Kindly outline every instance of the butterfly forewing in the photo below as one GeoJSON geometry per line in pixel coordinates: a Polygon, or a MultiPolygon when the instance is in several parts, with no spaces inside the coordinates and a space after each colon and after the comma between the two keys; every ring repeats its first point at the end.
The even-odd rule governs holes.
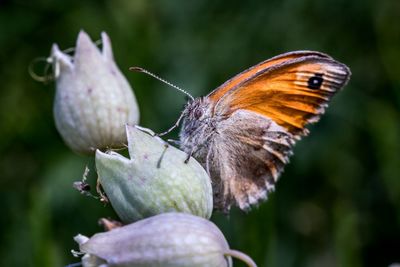
{"type": "Polygon", "coordinates": [[[232,78],[227,81],[216,89],[210,93],[208,97],[212,100],[216,102],[229,91],[245,81],[254,77],[259,73],[264,71],[269,68],[288,61],[300,58],[307,56],[315,56],[321,58],[331,58],[327,55],[319,52],[311,51],[297,51],[293,52],[285,53],[264,61],[238,74],[232,78]]]}
{"type": "Polygon", "coordinates": [[[218,102],[215,110],[227,113],[231,113],[236,110],[243,109],[256,112],[269,118],[285,128],[294,135],[299,135],[307,133],[305,125],[309,123],[316,122],[324,111],[333,95],[345,85],[349,77],[350,73],[349,69],[344,65],[329,58],[322,58],[315,56],[307,56],[282,63],[266,69],[253,77],[243,81],[224,95],[218,102]]]}

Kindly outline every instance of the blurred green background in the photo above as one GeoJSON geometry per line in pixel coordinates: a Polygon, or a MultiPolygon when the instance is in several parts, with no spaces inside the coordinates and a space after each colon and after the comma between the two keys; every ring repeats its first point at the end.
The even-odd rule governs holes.
{"type": "MultiPolygon", "coordinates": [[[[100,31],[106,31],[112,39],[116,61],[133,86],[141,109],[141,125],[160,132],[172,125],[186,100],[183,95],[144,75],[126,71],[132,65],[147,68],[197,96],[204,95],[237,73],[265,59],[284,52],[305,49],[325,52],[351,67],[353,75],[347,87],[335,97],[320,123],[311,127],[311,135],[297,144],[294,155],[269,200],[248,213],[233,210],[229,217],[214,213],[213,219],[223,231],[232,247],[247,253],[261,266],[386,266],[400,259],[400,0],[326,0],[217,1],[125,0],[103,1],[97,0],[79,1],[65,0],[13,1],[1,0],[0,5],[0,202],[0,266],[61,266],[78,261],[69,251],[78,248],[71,238],[78,233],[90,235],[101,230],[97,223],[98,217],[115,216],[109,205],[105,207],[96,200],[82,196],[72,188],[72,181],[80,180],[86,164],[93,169],[93,159],[76,155],[65,146],[55,128],[52,115],[54,84],[45,85],[32,80],[26,71],[33,58],[49,55],[52,43],[57,42],[62,49],[73,47],[78,31],[83,28],[95,40],[100,39],[100,31]]],[[[94,182],[96,175],[91,172],[90,181],[94,182]]],[[[44,66],[37,66],[40,73],[44,66]]]]}

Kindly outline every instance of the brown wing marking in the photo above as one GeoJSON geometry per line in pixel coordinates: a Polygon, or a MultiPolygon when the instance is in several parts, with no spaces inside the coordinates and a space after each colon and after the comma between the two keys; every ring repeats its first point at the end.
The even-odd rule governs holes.
{"type": "Polygon", "coordinates": [[[289,162],[289,157],[292,153],[292,147],[294,143],[293,137],[283,128],[279,126],[272,121],[256,113],[242,110],[233,113],[230,118],[225,121],[219,130],[220,133],[216,142],[219,146],[213,146],[213,153],[211,177],[213,181],[214,199],[214,204],[217,209],[228,211],[231,205],[236,205],[243,209],[247,209],[251,206],[268,197],[268,193],[274,190],[277,181],[279,176],[282,172],[285,164],[289,162]]]}

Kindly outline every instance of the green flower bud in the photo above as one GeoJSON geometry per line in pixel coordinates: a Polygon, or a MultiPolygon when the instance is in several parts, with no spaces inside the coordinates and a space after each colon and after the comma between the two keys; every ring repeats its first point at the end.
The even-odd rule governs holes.
{"type": "Polygon", "coordinates": [[[135,97],[129,84],[118,68],[114,61],[109,37],[103,32],[101,36],[103,49],[100,51],[85,32],[81,31],[78,37],[74,56],[72,57],[60,51],[57,45],[53,44],[52,53],[53,68],[56,81],[56,92],[54,104],[54,114],[56,127],[67,145],[75,152],[86,154],[91,154],[97,149],[120,147],[126,140],[124,125],[128,123],[137,124],[139,117],[139,112],[135,97]]]}
{"type": "Polygon", "coordinates": [[[116,152],[104,153],[98,150],[96,154],[96,166],[100,182],[111,204],[121,220],[127,223],[162,213],[174,211],[188,213],[207,218],[211,217],[213,205],[211,181],[206,172],[196,160],[192,158],[186,163],[187,154],[171,146],[167,146],[160,138],[152,136],[132,126],[126,126],[130,160],[116,152]]]}
{"type": "Polygon", "coordinates": [[[88,239],[79,234],[75,239],[80,244],[80,251],[86,254],[82,259],[82,263],[83,267],[105,266],[121,266],[128,267],[132,266],[149,267],[203,267],[207,266],[218,267],[223,267],[232,266],[231,255],[244,261],[249,266],[256,266],[254,262],[246,255],[238,251],[230,250],[229,246],[225,238],[221,232],[212,222],[196,216],[182,213],[165,213],[148,218],[129,225],[114,229],[108,232],[99,233],[88,239]]]}

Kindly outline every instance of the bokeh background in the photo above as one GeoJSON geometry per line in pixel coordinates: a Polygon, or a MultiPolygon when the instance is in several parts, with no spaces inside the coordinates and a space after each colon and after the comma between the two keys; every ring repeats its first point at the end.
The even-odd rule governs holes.
{"type": "MultiPolygon", "coordinates": [[[[99,39],[101,31],[106,31],[112,39],[116,61],[133,86],[141,111],[141,125],[160,133],[174,123],[185,102],[185,96],[143,74],[127,72],[129,67],[135,65],[147,68],[198,96],[204,95],[237,73],[265,59],[284,52],[305,49],[325,52],[349,66],[353,74],[349,85],[336,96],[322,120],[311,127],[311,135],[298,143],[290,163],[269,200],[247,214],[234,209],[229,216],[214,214],[213,219],[222,230],[233,248],[246,252],[261,266],[386,266],[400,259],[400,0],[338,0],[202,1],[140,0],[88,1],[66,0],[9,1],[0,0],[0,266],[61,266],[78,261],[69,251],[78,248],[71,238],[78,233],[90,235],[102,230],[97,224],[97,218],[109,216],[116,218],[110,206],[104,206],[96,200],[82,196],[72,188],[72,182],[80,180],[86,165],[93,169],[93,158],[76,155],[65,146],[55,128],[52,115],[54,84],[37,83],[28,74],[27,67],[34,58],[49,55],[52,43],[57,42],[62,49],[73,47],[79,30],[84,29],[94,40],[99,39]]],[[[97,176],[92,172],[88,178],[92,184],[97,176]]],[[[45,66],[39,64],[36,69],[39,74],[45,66]]]]}

